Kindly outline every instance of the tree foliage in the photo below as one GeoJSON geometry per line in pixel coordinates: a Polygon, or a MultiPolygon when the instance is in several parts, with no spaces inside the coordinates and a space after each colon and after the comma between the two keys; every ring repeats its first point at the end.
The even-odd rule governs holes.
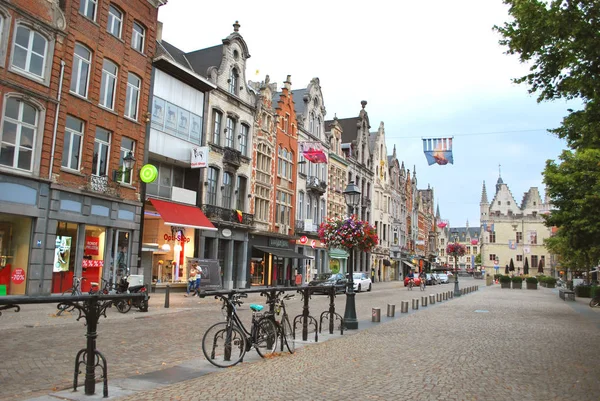
{"type": "Polygon", "coordinates": [[[583,103],[583,109],[577,111],[569,110],[569,114],[565,117],[561,127],[552,131],[574,147],[585,146],[600,146],[600,2],[596,0],[504,0],[504,3],[510,6],[509,11],[512,20],[494,28],[504,37],[498,42],[508,48],[507,53],[518,55],[521,62],[531,64],[530,72],[524,76],[513,79],[517,83],[526,83],[529,87],[529,92],[538,94],[538,101],[563,99],[580,99],[583,103]]]}

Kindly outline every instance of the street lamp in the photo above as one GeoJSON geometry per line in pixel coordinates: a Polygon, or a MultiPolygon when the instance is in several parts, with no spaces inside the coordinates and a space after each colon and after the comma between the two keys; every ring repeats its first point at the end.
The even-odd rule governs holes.
{"type": "MultiPolygon", "coordinates": [[[[348,264],[348,279],[346,295],[346,304],[344,318],[344,325],[347,330],[354,330],[358,329],[358,324],[356,312],[354,287],[353,282],[354,260],[353,248],[349,248],[349,256],[352,262],[348,264]]],[[[354,182],[350,181],[343,193],[346,203],[351,209],[352,215],[355,209],[360,203],[361,192],[354,182]]]]}
{"type": "MultiPolygon", "coordinates": [[[[455,279],[454,292],[454,296],[456,297],[460,297],[461,293],[460,292],[458,280],[458,260],[457,262],[458,255],[456,251],[453,256],[454,256],[454,271],[455,271],[454,275],[455,279]]],[[[453,231],[453,237],[455,245],[458,245],[458,241],[459,237],[457,231],[453,231]]]]}
{"type": "Polygon", "coordinates": [[[132,170],[135,163],[135,158],[132,151],[129,151],[122,160],[123,164],[121,170],[113,170],[113,181],[120,181],[132,170]]]}

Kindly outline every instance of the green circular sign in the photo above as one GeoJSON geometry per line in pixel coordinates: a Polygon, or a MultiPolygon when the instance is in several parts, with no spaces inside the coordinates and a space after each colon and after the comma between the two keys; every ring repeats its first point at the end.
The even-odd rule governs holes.
{"type": "Polygon", "coordinates": [[[140,178],[143,182],[148,183],[150,183],[156,180],[158,176],[158,171],[156,167],[154,165],[150,164],[146,164],[141,168],[140,173],[140,178]]]}

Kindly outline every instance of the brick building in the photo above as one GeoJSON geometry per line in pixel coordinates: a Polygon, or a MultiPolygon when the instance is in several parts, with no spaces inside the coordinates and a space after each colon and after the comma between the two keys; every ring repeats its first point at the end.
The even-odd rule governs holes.
{"type": "Polygon", "coordinates": [[[0,167],[0,246],[1,260],[0,283],[8,294],[44,294],[63,291],[71,286],[73,276],[84,276],[83,290],[102,276],[136,273],[140,222],[140,184],[136,172],[140,167],[144,153],[152,55],[154,51],[158,7],[167,2],[163,0],[83,0],[79,1],[18,0],[0,3],[0,81],[2,116],[0,167]]]}

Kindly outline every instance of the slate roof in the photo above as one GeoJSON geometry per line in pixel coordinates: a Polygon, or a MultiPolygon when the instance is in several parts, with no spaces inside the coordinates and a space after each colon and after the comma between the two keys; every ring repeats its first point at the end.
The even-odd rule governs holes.
{"type": "MultiPolygon", "coordinates": [[[[162,50],[161,53],[165,53],[173,59],[177,63],[189,69],[193,69],[186,58],[185,53],[181,50],[167,42],[163,40],[161,41],[157,41],[158,45],[159,44],[158,48],[162,50]]],[[[157,54],[158,56],[158,51],[157,54]]]]}
{"type": "MultiPolygon", "coordinates": [[[[306,104],[303,100],[304,96],[308,94],[308,88],[302,88],[300,89],[292,90],[291,92],[294,100],[295,108],[296,115],[299,116],[304,115],[304,113],[306,109],[306,104]]],[[[327,125],[324,126],[327,127],[327,125]]]]}
{"type": "MultiPolygon", "coordinates": [[[[337,120],[342,129],[342,143],[349,143],[352,141],[357,139],[358,135],[358,131],[357,124],[359,120],[359,117],[352,117],[354,118],[339,119],[337,120]]],[[[326,127],[333,123],[333,120],[328,120],[324,122],[326,127]]]]}
{"type": "Polygon", "coordinates": [[[215,67],[219,68],[221,64],[223,52],[223,44],[211,47],[194,51],[193,52],[185,53],[185,56],[196,73],[204,77],[208,76],[207,72],[210,67],[215,67]]]}
{"type": "Polygon", "coordinates": [[[459,238],[459,242],[463,242],[467,241],[467,231],[469,235],[468,236],[472,239],[479,239],[481,228],[479,227],[468,227],[470,228],[462,227],[452,227],[448,235],[449,240],[453,242],[453,233],[454,231],[458,232],[459,238]]]}

